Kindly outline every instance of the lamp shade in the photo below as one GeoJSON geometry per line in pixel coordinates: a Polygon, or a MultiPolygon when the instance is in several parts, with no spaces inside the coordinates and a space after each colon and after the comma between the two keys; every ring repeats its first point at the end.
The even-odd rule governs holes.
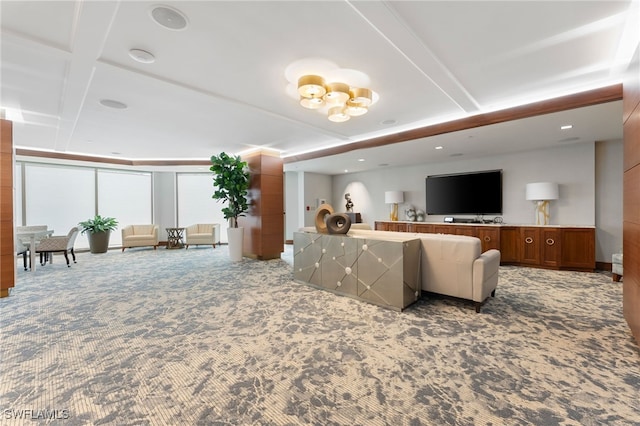
{"type": "Polygon", "coordinates": [[[558,184],[550,182],[538,182],[536,183],[528,183],[526,186],[526,200],[532,200],[536,201],[547,200],[557,200],[559,197],[558,184]]]}
{"type": "Polygon", "coordinates": [[[387,204],[398,203],[402,203],[404,200],[403,192],[401,191],[386,191],[385,194],[385,203],[387,204]]]}

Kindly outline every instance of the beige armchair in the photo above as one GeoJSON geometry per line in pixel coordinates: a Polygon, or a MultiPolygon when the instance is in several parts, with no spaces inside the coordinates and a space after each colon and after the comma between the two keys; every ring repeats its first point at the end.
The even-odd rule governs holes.
{"type": "Polygon", "coordinates": [[[76,263],[76,257],[74,251],[74,247],[75,241],[80,231],[80,227],[72,227],[66,236],[53,236],[43,239],[36,245],[35,252],[40,254],[41,264],[45,264],[51,257],[51,253],[58,252],[63,252],[68,267],[70,267],[70,262],[68,256],[68,252],[72,253],[73,262],[76,263]]]}
{"type": "Polygon", "coordinates": [[[128,225],[122,228],[122,251],[124,252],[125,248],[149,246],[153,246],[154,250],[156,249],[159,244],[159,226],[152,224],[147,225],[128,225]]]}
{"type": "Polygon", "coordinates": [[[220,224],[195,224],[185,228],[185,246],[188,250],[189,245],[211,245],[215,248],[216,244],[220,243],[220,224]]]}

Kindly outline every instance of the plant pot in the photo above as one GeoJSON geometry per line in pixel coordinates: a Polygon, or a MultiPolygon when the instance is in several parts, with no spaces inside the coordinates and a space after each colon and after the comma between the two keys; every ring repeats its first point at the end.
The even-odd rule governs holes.
{"type": "Polygon", "coordinates": [[[109,245],[110,231],[108,231],[93,233],[89,231],[87,234],[88,239],[91,253],[106,253],[109,245]]]}
{"type": "Polygon", "coordinates": [[[241,261],[243,258],[243,238],[244,228],[240,227],[236,228],[231,228],[227,228],[228,241],[230,260],[233,261],[241,261]]]}

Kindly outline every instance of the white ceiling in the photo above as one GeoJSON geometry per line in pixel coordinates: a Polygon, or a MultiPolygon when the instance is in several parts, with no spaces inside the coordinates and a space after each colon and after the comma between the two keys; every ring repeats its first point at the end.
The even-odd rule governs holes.
{"type": "MultiPolygon", "coordinates": [[[[19,148],[135,160],[205,160],[221,151],[240,153],[260,147],[276,150],[284,157],[363,140],[436,123],[618,83],[640,40],[638,0],[568,1],[171,1],[163,3],[181,11],[189,19],[186,30],[168,30],[150,19],[150,10],[159,3],[142,1],[1,1],[1,108],[22,113],[24,122],[14,123],[14,144],[19,148]],[[288,92],[285,71],[289,65],[304,58],[320,58],[366,74],[379,99],[366,115],[335,124],[316,111],[306,110],[288,92]],[[136,63],[128,54],[131,48],[145,49],[156,57],[153,64],[136,63]],[[127,109],[109,109],[99,103],[104,98],[126,103],[127,109]]],[[[560,144],[622,139],[622,107],[619,101],[598,105],[308,161],[286,163],[286,169],[315,171],[333,174],[378,167],[382,164],[397,165],[489,155],[496,152],[531,150],[560,144]],[[573,123],[571,131],[560,132],[560,124],[573,123]]]]}

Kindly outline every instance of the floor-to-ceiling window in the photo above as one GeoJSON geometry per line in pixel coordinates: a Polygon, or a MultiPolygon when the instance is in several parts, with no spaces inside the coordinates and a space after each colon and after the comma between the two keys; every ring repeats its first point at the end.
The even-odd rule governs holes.
{"type": "MultiPolygon", "coordinates": [[[[95,171],[90,168],[61,166],[47,164],[27,163],[24,170],[24,182],[21,183],[24,197],[22,217],[25,225],[45,225],[54,230],[54,235],[65,235],[80,222],[93,216],[95,211],[95,171]]],[[[83,244],[82,239],[78,238],[76,247],[88,246],[88,244],[83,244]]]]}
{"type": "MultiPolygon", "coordinates": [[[[117,170],[105,170],[99,169],[97,173],[97,211],[101,216],[114,217],[119,223],[119,229],[130,224],[152,224],[152,184],[151,173],[143,172],[129,172],[117,170]]],[[[121,231],[112,233],[110,240],[110,246],[120,246],[122,241],[121,231]]]]}
{"type": "Polygon", "coordinates": [[[221,236],[221,242],[227,242],[227,237],[226,233],[227,225],[221,210],[225,204],[218,202],[211,197],[214,191],[212,173],[177,173],[177,218],[178,226],[184,227],[198,223],[216,223],[220,224],[221,236]]]}
{"type": "MultiPolygon", "coordinates": [[[[120,228],[111,234],[110,246],[119,246],[121,242],[121,227],[128,224],[145,223],[153,223],[152,198],[153,191],[151,173],[147,172],[136,172],[88,167],[22,162],[17,162],[15,168],[15,225],[45,225],[54,230],[54,235],[64,235],[73,227],[97,214],[116,218],[120,224],[120,228]]],[[[80,235],[76,241],[75,248],[88,248],[88,241],[86,235],[80,235]]]]}

